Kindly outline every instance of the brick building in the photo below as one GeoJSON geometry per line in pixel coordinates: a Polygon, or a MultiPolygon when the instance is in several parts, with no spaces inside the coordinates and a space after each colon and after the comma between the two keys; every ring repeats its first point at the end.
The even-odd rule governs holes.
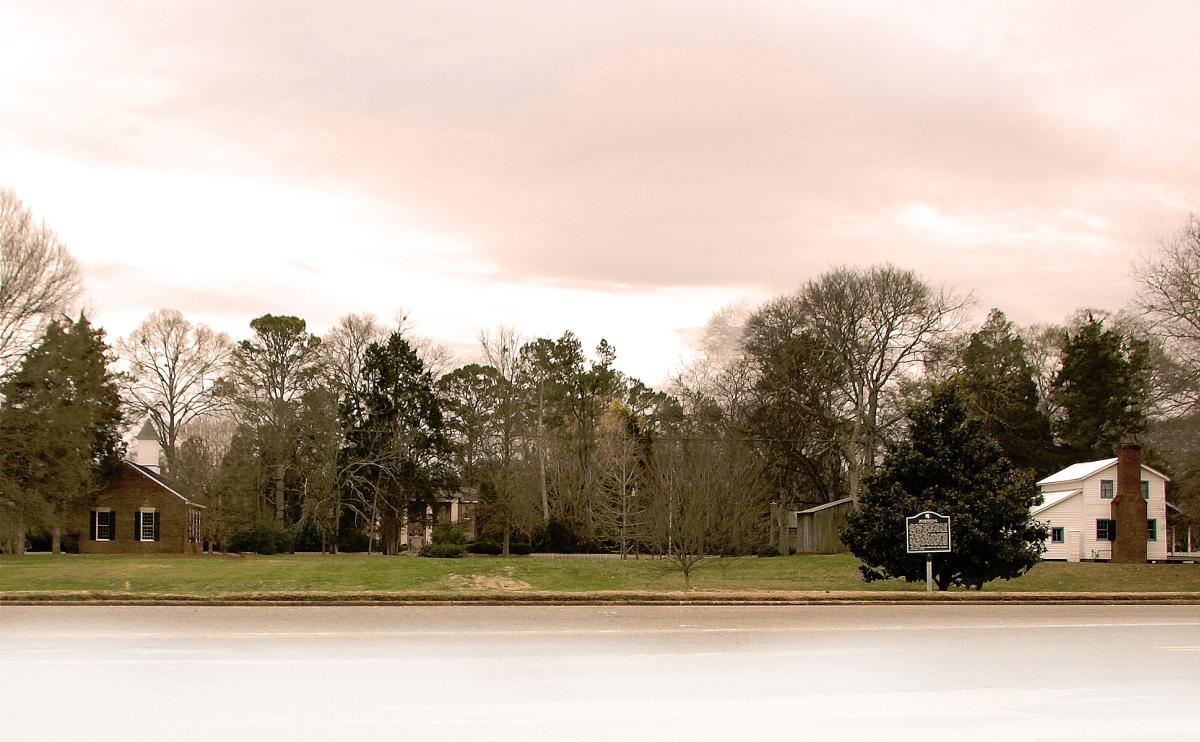
{"type": "Polygon", "coordinates": [[[174,489],[158,474],[145,466],[126,461],[122,464],[116,477],[97,494],[94,505],[81,516],[82,520],[77,525],[80,535],[78,552],[100,554],[161,554],[168,553],[183,554],[198,553],[202,550],[201,531],[203,506],[192,501],[174,489]]]}

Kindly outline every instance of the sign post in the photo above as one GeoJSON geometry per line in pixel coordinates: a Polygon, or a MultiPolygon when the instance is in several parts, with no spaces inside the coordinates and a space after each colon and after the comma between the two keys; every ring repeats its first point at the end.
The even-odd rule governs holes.
{"type": "Polygon", "coordinates": [[[933,553],[951,553],[951,537],[950,518],[931,511],[927,511],[906,518],[906,545],[908,554],[926,554],[926,574],[927,592],[932,592],[933,580],[932,575],[933,553]]]}

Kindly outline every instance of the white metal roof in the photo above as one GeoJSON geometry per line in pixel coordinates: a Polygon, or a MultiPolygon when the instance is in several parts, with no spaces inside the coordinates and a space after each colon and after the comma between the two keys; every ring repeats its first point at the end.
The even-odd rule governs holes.
{"type": "Polygon", "coordinates": [[[1043,504],[1031,508],[1031,513],[1035,514],[1047,509],[1081,493],[1081,489],[1043,493],[1043,504]]]}
{"type": "Polygon", "coordinates": [[[1094,461],[1074,464],[1036,483],[1040,486],[1051,484],[1072,482],[1089,477],[1117,463],[1118,459],[1115,457],[1094,461]]]}
{"type": "MultiPolygon", "coordinates": [[[[1114,465],[1119,461],[1116,457],[1099,460],[1074,464],[1037,482],[1038,486],[1070,483],[1090,477],[1114,465]]],[[[1144,464],[1140,468],[1156,475],[1169,482],[1170,477],[1144,464]]]]}

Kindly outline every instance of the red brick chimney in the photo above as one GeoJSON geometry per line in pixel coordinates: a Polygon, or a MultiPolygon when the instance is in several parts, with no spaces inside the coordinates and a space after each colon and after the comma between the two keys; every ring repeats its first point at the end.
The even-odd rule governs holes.
{"type": "Polygon", "coordinates": [[[1112,563],[1146,563],[1147,509],[1141,486],[1141,448],[1138,444],[1124,443],[1117,446],[1118,467],[1116,495],[1111,505],[1112,517],[1116,522],[1116,538],[1112,545],[1112,563]]]}

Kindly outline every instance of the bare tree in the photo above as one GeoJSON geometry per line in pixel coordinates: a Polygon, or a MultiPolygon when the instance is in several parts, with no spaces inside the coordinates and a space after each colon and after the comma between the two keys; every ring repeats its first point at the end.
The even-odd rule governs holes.
{"type": "Polygon", "coordinates": [[[44,331],[48,322],[56,316],[67,314],[81,293],[81,282],[78,264],[51,229],[35,222],[31,214],[14,192],[0,188],[0,372],[10,370],[16,360],[27,351],[44,331]]]}
{"type": "Polygon", "coordinates": [[[1200,411],[1200,218],[1193,214],[1182,229],[1169,240],[1163,242],[1157,254],[1145,258],[1135,271],[1140,290],[1137,299],[1137,307],[1151,320],[1147,328],[1162,344],[1168,360],[1163,398],[1165,414],[1187,414],[1200,411]]]}
{"type": "Polygon", "coordinates": [[[597,476],[599,491],[596,501],[596,523],[601,532],[616,540],[621,560],[625,559],[643,536],[645,497],[639,497],[639,488],[642,478],[642,445],[631,430],[632,412],[619,400],[615,400],[601,421],[597,446],[596,464],[599,471],[597,476]]]}
{"type": "Polygon", "coordinates": [[[123,378],[122,392],[139,416],[150,417],[167,460],[167,470],[172,471],[176,462],[181,430],[191,422],[223,407],[228,398],[220,392],[219,381],[226,371],[231,345],[228,335],[214,331],[204,324],[193,324],[177,309],[161,309],[152,313],[128,336],[117,341],[117,351],[129,363],[129,374],[123,378]]]}
{"type": "Polygon", "coordinates": [[[901,380],[920,371],[936,340],[955,330],[961,321],[961,311],[971,300],[953,295],[949,290],[929,287],[916,273],[885,264],[864,270],[837,268],[808,283],[796,296],[784,300],[795,315],[796,328],[811,335],[818,345],[831,355],[830,364],[842,369],[838,410],[845,423],[840,443],[847,470],[847,482],[850,495],[857,501],[863,479],[871,474],[889,430],[902,418],[902,407],[895,399],[901,380]]]}
{"type": "Polygon", "coordinates": [[[1057,376],[1061,363],[1062,351],[1067,339],[1067,329],[1061,325],[1034,324],[1020,329],[1019,334],[1024,342],[1025,354],[1031,369],[1037,390],[1040,407],[1043,413],[1053,416],[1057,409],[1052,401],[1053,380],[1057,376]]]}
{"type": "Polygon", "coordinates": [[[689,440],[672,442],[660,442],[656,447],[647,479],[647,488],[651,503],[646,512],[647,532],[655,546],[683,576],[685,589],[691,590],[691,579],[696,566],[705,558],[723,553],[736,545],[741,534],[752,529],[751,522],[760,516],[765,502],[765,482],[760,461],[747,447],[736,441],[689,440]]]}
{"type": "Polygon", "coordinates": [[[339,319],[337,324],[324,337],[320,346],[324,368],[329,380],[343,403],[353,407],[352,414],[360,412],[366,389],[363,371],[366,350],[373,343],[383,342],[388,333],[372,314],[348,314],[339,319]]]}

